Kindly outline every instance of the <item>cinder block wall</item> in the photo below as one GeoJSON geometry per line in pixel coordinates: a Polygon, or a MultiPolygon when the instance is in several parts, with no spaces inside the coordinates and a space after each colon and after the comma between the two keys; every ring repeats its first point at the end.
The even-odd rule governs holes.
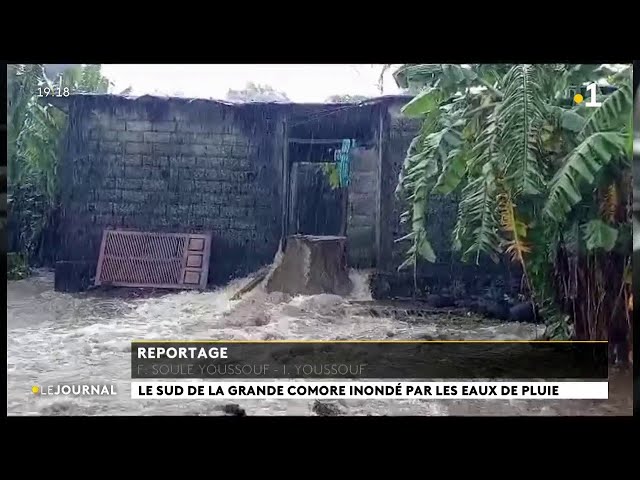
{"type": "Polygon", "coordinates": [[[222,283],[234,276],[246,274],[273,259],[281,234],[281,208],[282,122],[279,112],[262,106],[259,110],[253,106],[233,107],[213,102],[145,97],[136,100],[109,96],[76,96],[69,99],[69,129],[65,151],[59,169],[61,214],[58,235],[60,260],[81,260],[97,263],[102,230],[111,227],[154,231],[197,232],[210,231],[213,235],[209,283],[222,283]]]}
{"type": "Polygon", "coordinates": [[[377,249],[376,242],[376,228],[379,192],[379,174],[378,170],[379,158],[378,150],[374,148],[358,148],[353,151],[351,163],[351,182],[349,186],[347,217],[348,259],[351,266],[357,268],[370,268],[375,266],[377,249]]]}

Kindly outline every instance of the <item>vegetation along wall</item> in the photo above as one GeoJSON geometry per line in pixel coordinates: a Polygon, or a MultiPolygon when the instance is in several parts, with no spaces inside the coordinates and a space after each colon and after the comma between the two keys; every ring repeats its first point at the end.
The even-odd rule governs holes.
{"type": "Polygon", "coordinates": [[[402,115],[401,108],[413,97],[392,97],[386,103],[386,108],[382,112],[382,122],[380,180],[380,210],[378,264],[378,272],[373,279],[374,295],[381,297],[391,296],[406,297],[419,296],[430,293],[447,292],[459,297],[469,294],[499,297],[506,293],[517,292],[521,279],[520,269],[505,258],[497,264],[483,256],[476,262],[462,262],[460,253],[453,249],[453,231],[458,213],[458,198],[453,195],[431,194],[428,202],[429,214],[427,226],[435,259],[433,263],[419,258],[415,269],[410,265],[400,268],[407,257],[410,241],[398,241],[411,232],[411,218],[401,222],[401,215],[409,208],[403,196],[395,194],[399,177],[410,145],[422,126],[422,120],[402,115]]]}

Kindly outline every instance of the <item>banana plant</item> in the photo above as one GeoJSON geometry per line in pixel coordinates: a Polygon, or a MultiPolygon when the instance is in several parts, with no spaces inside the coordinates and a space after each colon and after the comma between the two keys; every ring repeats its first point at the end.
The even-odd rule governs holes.
{"type": "MultiPolygon", "coordinates": [[[[629,69],[614,69],[601,65],[453,65],[404,65],[394,75],[400,87],[420,89],[402,111],[407,115],[423,119],[423,126],[409,148],[399,180],[397,191],[409,205],[401,218],[410,222],[410,232],[399,240],[411,241],[403,267],[415,266],[421,260],[438,261],[429,242],[428,202],[431,195],[456,195],[460,198],[457,221],[452,233],[454,249],[459,250],[463,259],[478,261],[484,254],[496,261],[505,254],[521,266],[531,296],[542,303],[550,301],[549,283],[554,274],[555,249],[567,247],[563,231],[579,231],[578,245],[587,252],[610,252],[620,245],[625,222],[617,212],[625,208],[625,184],[630,168],[630,112],[632,100],[629,69]],[[617,88],[602,99],[602,107],[592,108],[566,100],[570,88],[605,80],[617,88]]],[[[555,325],[553,331],[568,331],[555,325]]]]}

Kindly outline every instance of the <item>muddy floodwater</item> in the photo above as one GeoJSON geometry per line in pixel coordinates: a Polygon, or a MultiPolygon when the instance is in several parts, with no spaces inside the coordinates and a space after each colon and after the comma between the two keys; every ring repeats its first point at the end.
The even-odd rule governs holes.
{"type": "MultiPolygon", "coordinates": [[[[417,339],[426,337],[456,339],[534,339],[542,333],[541,327],[515,323],[503,323],[443,312],[418,318],[372,315],[360,306],[362,301],[371,300],[364,272],[351,272],[355,288],[351,297],[323,295],[289,297],[281,294],[267,294],[259,287],[238,301],[230,300],[247,279],[235,281],[223,288],[209,292],[183,292],[134,298],[113,292],[101,293],[66,294],[53,291],[53,273],[41,271],[28,279],[8,282],[7,310],[8,326],[7,355],[7,409],[9,415],[224,415],[223,407],[231,400],[136,400],[130,398],[130,344],[131,340],[174,339],[297,340],[302,339],[417,339]],[[56,397],[34,395],[30,389],[34,385],[81,384],[114,384],[118,394],[114,396],[56,397]]],[[[331,401],[334,411],[347,415],[632,415],[632,378],[630,373],[613,371],[610,376],[610,396],[609,400],[517,401],[498,400],[476,401],[438,400],[353,400],[331,401]]],[[[301,400],[235,400],[250,415],[314,415],[313,401],[301,400]]]]}

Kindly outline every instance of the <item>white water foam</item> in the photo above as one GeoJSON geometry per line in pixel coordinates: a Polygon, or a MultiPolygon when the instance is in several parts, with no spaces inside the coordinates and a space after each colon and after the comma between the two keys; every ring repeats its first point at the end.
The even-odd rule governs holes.
{"type": "MultiPolygon", "coordinates": [[[[138,401],[130,399],[130,341],[138,339],[244,339],[250,340],[287,339],[354,339],[419,338],[424,335],[446,335],[452,338],[512,339],[533,338],[536,329],[530,325],[480,321],[471,318],[434,315],[415,323],[382,316],[373,317],[353,308],[352,301],[372,299],[367,287],[369,272],[350,271],[350,277],[354,285],[352,294],[345,298],[334,295],[291,296],[280,293],[266,293],[263,283],[237,300],[231,299],[253,276],[236,280],[214,291],[173,293],[159,297],[142,299],[100,298],[89,294],[73,295],[54,292],[52,274],[8,283],[7,410],[9,415],[221,415],[220,405],[229,402],[175,401],[138,401]],[[66,399],[33,395],[30,391],[32,384],[97,383],[115,383],[120,395],[113,397],[90,397],[66,399]]],[[[425,402],[405,400],[392,402],[374,401],[350,401],[339,406],[343,414],[364,415],[528,414],[544,415],[559,411],[559,407],[513,402],[425,402]]],[[[261,400],[242,402],[249,415],[311,415],[313,402],[304,401],[261,400]]]]}

